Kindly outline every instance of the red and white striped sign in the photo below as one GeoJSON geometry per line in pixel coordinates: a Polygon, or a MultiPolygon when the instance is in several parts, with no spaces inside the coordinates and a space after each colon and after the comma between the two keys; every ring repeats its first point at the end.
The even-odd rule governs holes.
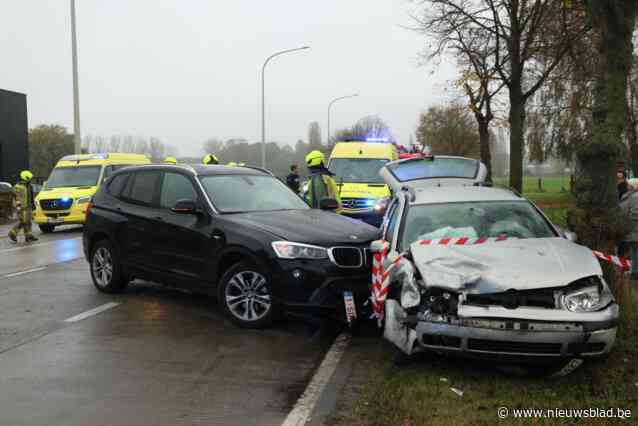
{"type": "Polygon", "coordinates": [[[614,255],[610,255],[603,253],[599,251],[593,251],[593,253],[597,258],[614,264],[620,267],[624,270],[631,270],[632,262],[622,257],[614,255]]]}
{"type": "Polygon", "coordinates": [[[418,241],[420,245],[477,245],[486,243],[491,242],[498,242],[505,241],[509,239],[522,239],[518,237],[514,238],[510,238],[505,235],[490,238],[488,237],[477,237],[473,238],[469,237],[458,237],[454,238],[450,237],[438,239],[430,239],[418,241]]]}
{"type": "Polygon", "coordinates": [[[388,242],[384,240],[382,252],[374,252],[372,268],[372,294],[371,299],[374,316],[376,316],[379,326],[381,326],[384,313],[384,305],[389,289],[389,272],[384,271],[384,261],[388,254],[390,246],[388,242]]]}

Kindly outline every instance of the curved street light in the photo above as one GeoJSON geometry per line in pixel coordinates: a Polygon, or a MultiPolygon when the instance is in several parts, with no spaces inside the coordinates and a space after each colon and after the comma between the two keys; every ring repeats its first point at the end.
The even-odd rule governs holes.
{"type": "Polygon", "coordinates": [[[265,70],[268,63],[274,58],[281,55],[298,51],[305,50],[310,48],[310,46],[304,46],[298,48],[283,50],[275,53],[271,55],[265,60],[263,64],[261,73],[262,93],[262,148],[262,160],[261,164],[262,168],[266,168],[266,157],[265,116],[265,70]]]}
{"type": "Polygon", "coordinates": [[[329,146],[330,142],[330,131],[331,133],[330,127],[331,109],[333,104],[341,100],[347,99],[350,98],[357,97],[360,95],[357,93],[355,94],[354,94],[338,97],[334,99],[328,104],[327,125],[327,143],[329,146]]]}

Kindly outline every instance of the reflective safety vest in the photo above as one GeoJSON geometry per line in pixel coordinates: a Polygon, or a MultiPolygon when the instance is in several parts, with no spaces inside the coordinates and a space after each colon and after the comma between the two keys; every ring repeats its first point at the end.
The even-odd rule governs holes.
{"type": "Polygon", "coordinates": [[[34,209],[34,204],[33,193],[31,185],[23,181],[19,181],[14,187],[13,191],[15,196],[16,202],[16,207],[18,210],[27,209],[34,209]]]}
{"type": "Polygon", "coordinates": [[[336,212],[340,212],[341,206],[341,201],[337,185],[333,178],[329,174],[317,173],[312,175],[311,174],[308,192],[307,199],[310,206],[317,209],[320,208],[320,200],[323,198],[331,198],[336,200],[339,207],[336,212]]]}

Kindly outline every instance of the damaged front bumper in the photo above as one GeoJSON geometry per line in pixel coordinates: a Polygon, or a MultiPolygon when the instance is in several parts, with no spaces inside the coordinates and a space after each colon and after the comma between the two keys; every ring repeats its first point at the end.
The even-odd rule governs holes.
{"type": "Polygon", "coordinates": [[[419,314],[410,316],[395,300],[387,300],[386,305],[386,318],[385,337],[408,354],[425,350],[481,358],[519,360],[542,360],[577,357],[588,358],[605,356],[611,349],[615,340],[619,311],[618,305],[613,303],[604,310],[592,313],[582,314],[529,308],[512,310],[470,306],[459,307],[459,315],[442,315],[419,314]],[[554,315],[558,315],[558,320],[548,320],[554,315]],[[471,313],[472,317],[460,316],[465,309],[464,315],[471,313]]]}

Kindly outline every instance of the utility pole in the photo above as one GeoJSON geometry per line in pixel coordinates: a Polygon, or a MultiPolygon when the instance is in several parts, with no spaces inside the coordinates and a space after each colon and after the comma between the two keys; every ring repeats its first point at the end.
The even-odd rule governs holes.
{"type": "Polygon", "coordinates": [[[76,15],[75,0],[70,0],[71,14],[72,45],[73,78],[73,90],[74,112],[74,136],[75,154],[81,154],[81,136],[80,115],[79,92],[78,65],[77,44],[76,15]]]}

